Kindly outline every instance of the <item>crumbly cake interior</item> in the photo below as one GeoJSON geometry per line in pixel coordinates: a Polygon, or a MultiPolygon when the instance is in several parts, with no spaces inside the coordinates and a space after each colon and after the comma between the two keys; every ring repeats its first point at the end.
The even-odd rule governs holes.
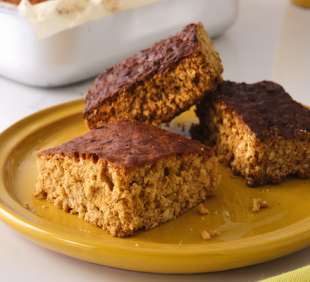
{"type": "Polygon", "coordinates": [[[208,36],[202,25],[199,25],[197,29],[197,38],[201,45],[202,53],[196,52],[189,56],[182,59],[174,65],[170,66],[168,70],[161,74],[151,74],[140,80],[135,85],[108,98],[88,112],[85,118],[86,126],[91,129],[121,117],[137,120],[158,126],[163,122],[169,122],[176,116],[187,110],[193,105],[202,100],[206,92],[213,92],[216,88],[217,84],[222,82],[221,74],[223,71],[218,52],[215,51],[212,41],[208,36]]]}
{"type": "Polygon", "coordinates": [[[80,218],[94,225],[101,227],[109,232],[114,236],[123,237],[133,235],[135,230],[142,228],[148,230],[162,223],[175,218],[179,215],[202,202],[208,197],[213,196],[220,179],[217,169],[217,159],[213,156],[209,158],[196,153],[188,154],[179,154],[173,157],[165,158],[144,167],[136,168],[126,175],[122,174],[118,167],[106,161],[102,160],[95,155],[79,154],[69,155],[58,153],[46,155],[38,155],[37,164],[39,172],[38,182],[33,196],[47,196],[48,201],[68,212],[77,213],[80,218]]]}
{"type": "Polygon", "coordinates": [[[200,125],[193,126],[191,130],[192,137],[212,147],[219,158],[219,161],[231,166],[233,174],[242,174],[245,178],[246,184],[253,186],[269,183],[279,183],[286,179],[286,175],[296,175],[302,178],[310,178],[310,134],[302,131],[296,138],[290,139],[279,136],[257,135],[253,133],[240,117],[236,115],[222,103],[218,102],[212,103],[208,100],[197,106],[197,114],[200,119],[200,125]]]}

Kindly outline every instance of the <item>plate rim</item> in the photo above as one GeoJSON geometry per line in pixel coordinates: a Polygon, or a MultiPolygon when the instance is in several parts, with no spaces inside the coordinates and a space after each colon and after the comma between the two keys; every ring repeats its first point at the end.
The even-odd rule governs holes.
{"type": "Polygon", "coordinates": [[[113,244],[106,240],[95,241],[90,238],[81,238],[75,234],[66,233],[32,221],[31,217],[35,215],[28,211],[8,195],[5,177],[5,173],[9,158],[13,151],[23,140],[36,132],[40,129],[66,118],[79,114],[84,104],[84,99],[82,98],[41,110],[18,121],[0,133],[0,145],[4,150],[0,157],[0,220],[31,241],[44,247],[72,257],[91,262],[123,269],[156,273],[179,274],[212,272],[232,269],[251,265],[268,261],[297,251],[310,245],[310,216],[294,224],[265,234],[237,240],[209,245],[189,244],[183,245],[150,243],[143,243],[148,246],[137,246],[120,243],[123,239],[119,239],[113,244]]]}

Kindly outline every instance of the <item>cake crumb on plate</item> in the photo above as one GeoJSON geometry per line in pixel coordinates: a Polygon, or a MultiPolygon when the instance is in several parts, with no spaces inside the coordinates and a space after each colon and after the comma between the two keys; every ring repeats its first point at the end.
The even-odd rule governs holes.
{"type": "Polygon", "coordinates": [[[266,208],[267,206],[267,202],[265,201],[263,201],[259,198],[253,198],[253,206],[252,210],[253,212],[257,212],[261,209],[259,208],[266,208]]]}
{"type": "Polygon", "coordinates": [[[200,204],[198,207],[198,213],[201,215],[209,215],[210,213],[208,209],[203,206],[203,204],[200,204]]]}
{"type": "Polygon", "coordinates": [[[210,232],[209,232],[212,238],[213,237],[220,235],[220,232],[216,230],[210,230],[210,232]]]}
{"type": "Polygon", "coordinates": [[[211,239],[211,235],[209,234],[210,233],[204,230],[202,232],[202,238],[205,240],[210,240],[211,239]]]}

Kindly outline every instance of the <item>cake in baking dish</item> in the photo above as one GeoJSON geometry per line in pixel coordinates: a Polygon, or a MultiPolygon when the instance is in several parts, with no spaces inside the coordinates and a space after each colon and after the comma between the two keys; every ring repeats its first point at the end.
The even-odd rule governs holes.
{"type": "Polygon", "coordinates": [[[193,105],[202,100],[204,96],[216,89],[217,84],[221,83],[223,69],[219,55],[215,50],[212,41],[208,36],[202,24],[189,24],[180,32],[174,36],[153,44],[151,48],[142,51],[105,71],[97,77],[95,81],[88,91],[85,101],[85,106],[82,115],[88,128],[92,129],[108,122],[122,117],[155,125],[159,125],[163,122],[169,122],[175,117],[188,109],[193,105]]]}
{"type": "Polygon", "coordinates": [[[203,202],[209,197],[213,196],[220,180],[217,168],[217,160],[212,149],[198,142],[142,122],[121,119],[93,129],[86,134],[54,148],[43,151],[37,155],[37,164],[39,173],[38,180],[33,196],[44,196],[50,202],[68,212],[77,213],[79,217],[92,224],[101,227],[109,232],[113,236],[123,237],[133,235],[136,230],[141,229],[148,230],[174,218],[203,202]]]}
{"type": "Polygon", "coordinates": [[[302,178],[310,178],[310,110],[294,100],[280,85],[273,82],[266,81],[250,84],[225,81],[217,88],[212,97],[206,97],[202,102],[198,104],[196,113],[200,120],[200,124],[192,127],[191,132],[192,136],[204,143],[213,147],[221,162],[232,167],[232,173],[244,175],[247,185],[254,186],[269,183],[280,183],[289,175],[296,175],[302,178]]]}

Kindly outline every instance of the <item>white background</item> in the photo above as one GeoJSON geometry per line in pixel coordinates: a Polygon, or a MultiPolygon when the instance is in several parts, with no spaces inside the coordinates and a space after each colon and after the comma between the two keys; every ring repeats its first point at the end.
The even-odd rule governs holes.
{"type": "MultiPolygon", "coordinates": [[[[239,82],[243,81],[249,83],[264,80],[272,80],[281,84],[294,99],[310,106],[310,9],[304,9],[297,7],[285,0],[240,0],[238,18],[232,27],[222,36],[214,40],[215,46],[220,53],[224,67],[224,78],[239,82]]],[[[269,262],[240,269],[217,273],[190,275],[158,275],[120,270],[108,267],[93,264],[74,259],[40,247],[30,242],[0,222],[0,281],[21,281],[25,282],[48,281],[72,281],[76,282],[85,281],[187,281],[255,281],[295,269],[310,263],[310,247],[285,257],[269,262]]],[[[51,89],[35,88],[19,84],[0,77],[0,132],[22,118],[40,110],[57,104],[84,97],[93,79],[71,86],[51,89]]]]}

